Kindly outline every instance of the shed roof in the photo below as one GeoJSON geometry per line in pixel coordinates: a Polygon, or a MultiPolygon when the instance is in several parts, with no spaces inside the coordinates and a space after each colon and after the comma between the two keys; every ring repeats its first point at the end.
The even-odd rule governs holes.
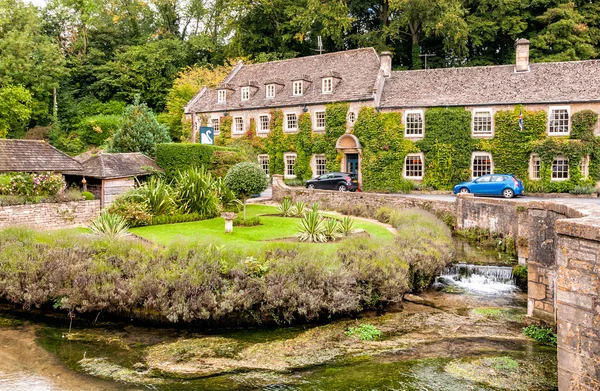
{"type": "Polygon", "coordinates": [[[139,152],[133,153],[100,153],[90,157],[82,161],[83,171],[78,174],[88,177],[104,179],[112,179],[133,177],[150,174],[152,170],[161,170],[154,160],[139,152]]]}
{"type": "Polygon", "coordinates": [[[580,61],[530,64],[530,72],[515,72],[515,65],[449,68],[409,71],[396,71],[386,80],[380,106],[384,108],[487,105],[508,104],[518,104],[584,102],[600,101],[600,60],[580,61]]]}
{"type": "Polygon", "coordinates": [[[374,99],[374,92],[380,68],[380,57],[373,48],[358,49],[249,65],[239,64],[226,78],[220,87],[228,90],[227,101],[223,103],[217,103],[217,89],[203,89],[186,105],[186,112],[208,112],[260,108],[269,108],[298,105],[367,100],[374,99]],[[335,77],[333,92],[325,95],[321,91],[323,77],[335,77]],[[304,92],[302,96],[293,96],[292,89],[293,81],[304,80],[304,92]],[[266,99],[265,84],[276,84],[277,91],[274,98],[266,99]],[[244,86],[250,86],[250,99],[242,102],[240,89],[244,86]]]}
{"type": "Polygon", "coordinates": [[[28,140],[0,139],[0,172],[81,172],[82,168],[81,164],[74,159],[45,142],[38,140],[28,140]]]}

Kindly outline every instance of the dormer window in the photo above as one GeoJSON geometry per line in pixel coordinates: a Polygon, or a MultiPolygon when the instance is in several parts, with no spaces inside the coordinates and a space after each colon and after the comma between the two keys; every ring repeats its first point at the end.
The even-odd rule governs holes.
{"type": "Polygon", "coordinates": [[[333,89],[333,78],[329,77],[327,78],[323,78],[322,81],[322,93],[324,94],[328,94],[332,93],[333,89]]]}
{"type": "Polygon", "coordinates": [[[275,94],[276,88],[275,84],[269,84],[267,85],[266,86],[266,97],[267,99],[271,99],[275,97],[275,94]]]}
{"type": "Polygon", "coordinates": [[[222,90],[218,90],[218,103],[225,103],[226,101],[227,91],[223,89],[222,90]]]}
{"type": "Polygon", "coordinates": [[[303,94],[303,80],[293,81],[293,95],[296,96],[302,96],[303,94]]]}
{"type": "Polygon", "coordinates": [[[242,87],[241,90],[241,99],[242,101],[246,101],[249,100],[250,96],[250,87],[242,87]]]}

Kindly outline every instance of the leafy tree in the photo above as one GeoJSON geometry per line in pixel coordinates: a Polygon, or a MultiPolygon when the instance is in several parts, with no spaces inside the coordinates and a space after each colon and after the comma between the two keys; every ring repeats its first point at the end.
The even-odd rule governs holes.
{"type": "Polygon", "coordinates": [[[226,186],[242,199],[244,206],[244,221],[246,218],[246,202],[248,198],[254,194],[258,194],[264,191],[268,186],[268,178],[264,171],[257,164],[248,162],[241,162],[230,168],[225,177],[224,181],[226,186]]]}
{"type": "Polygon", "coordinates": [[[8,136],[15,136],[19,135],[19,131],[23,131],[31,116],[32,112],[32,97],[30,92],[21,86],[16,86],[8,85],[0,89],[0,138],[4,138],[8,136]]]}
{"type": "Polygon", "coordinates": [[[115,132],[109,146],[110,152],[141,152],[148,156],[155,156],[156,144],[170,141],[167,126],[159,124],[152,110],[144,103],[140,103],[137,97],[133,104],[126,108],[118,128],[115,132]]]}

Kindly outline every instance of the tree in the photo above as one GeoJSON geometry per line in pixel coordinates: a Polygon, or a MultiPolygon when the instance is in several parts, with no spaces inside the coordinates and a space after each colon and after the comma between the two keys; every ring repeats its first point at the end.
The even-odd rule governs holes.
{"type": "Polygon", "coordinates": [[[155,155],[156,144],[170,141],[167,126],[159,124],[152,110],[144,103],[140,103],[137,97],[133,104],[126,107],[125,111],[117,129],[114,134],[109,146],[110,152],[141,152],[150,157],[155,155]]]}
{"type": "Polygon", "coordinates": [[[19,131],[23,131],[31,116],[32,112],[32,96],[30,92],[21,86],[16,86],[8,85],[0,89],[0,138],[4,138],[8,136],[17,136],[19,131]]]}
{"type": "Polygon", "coordinates": [[[257,164],[248,162],[243,162],[237,164],[229,169],[224,180],[226,186],[234,192],[237,196],[243,200],[244,208],[243,215],[246,220],[246,202],[249,197],[254,194],[258,194],[264,191],[268,186],[268,178],[264,171],[257,164]]]}

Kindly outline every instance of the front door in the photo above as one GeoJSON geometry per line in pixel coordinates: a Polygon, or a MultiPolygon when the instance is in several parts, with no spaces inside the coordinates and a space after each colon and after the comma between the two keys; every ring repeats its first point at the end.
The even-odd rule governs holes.
{"type": "Polygon", "coordinates": [[[346,172],[351,173],[357,176],[358,176],[358,167],[359,161],[358,154],[346,154],[346,172]]]}

